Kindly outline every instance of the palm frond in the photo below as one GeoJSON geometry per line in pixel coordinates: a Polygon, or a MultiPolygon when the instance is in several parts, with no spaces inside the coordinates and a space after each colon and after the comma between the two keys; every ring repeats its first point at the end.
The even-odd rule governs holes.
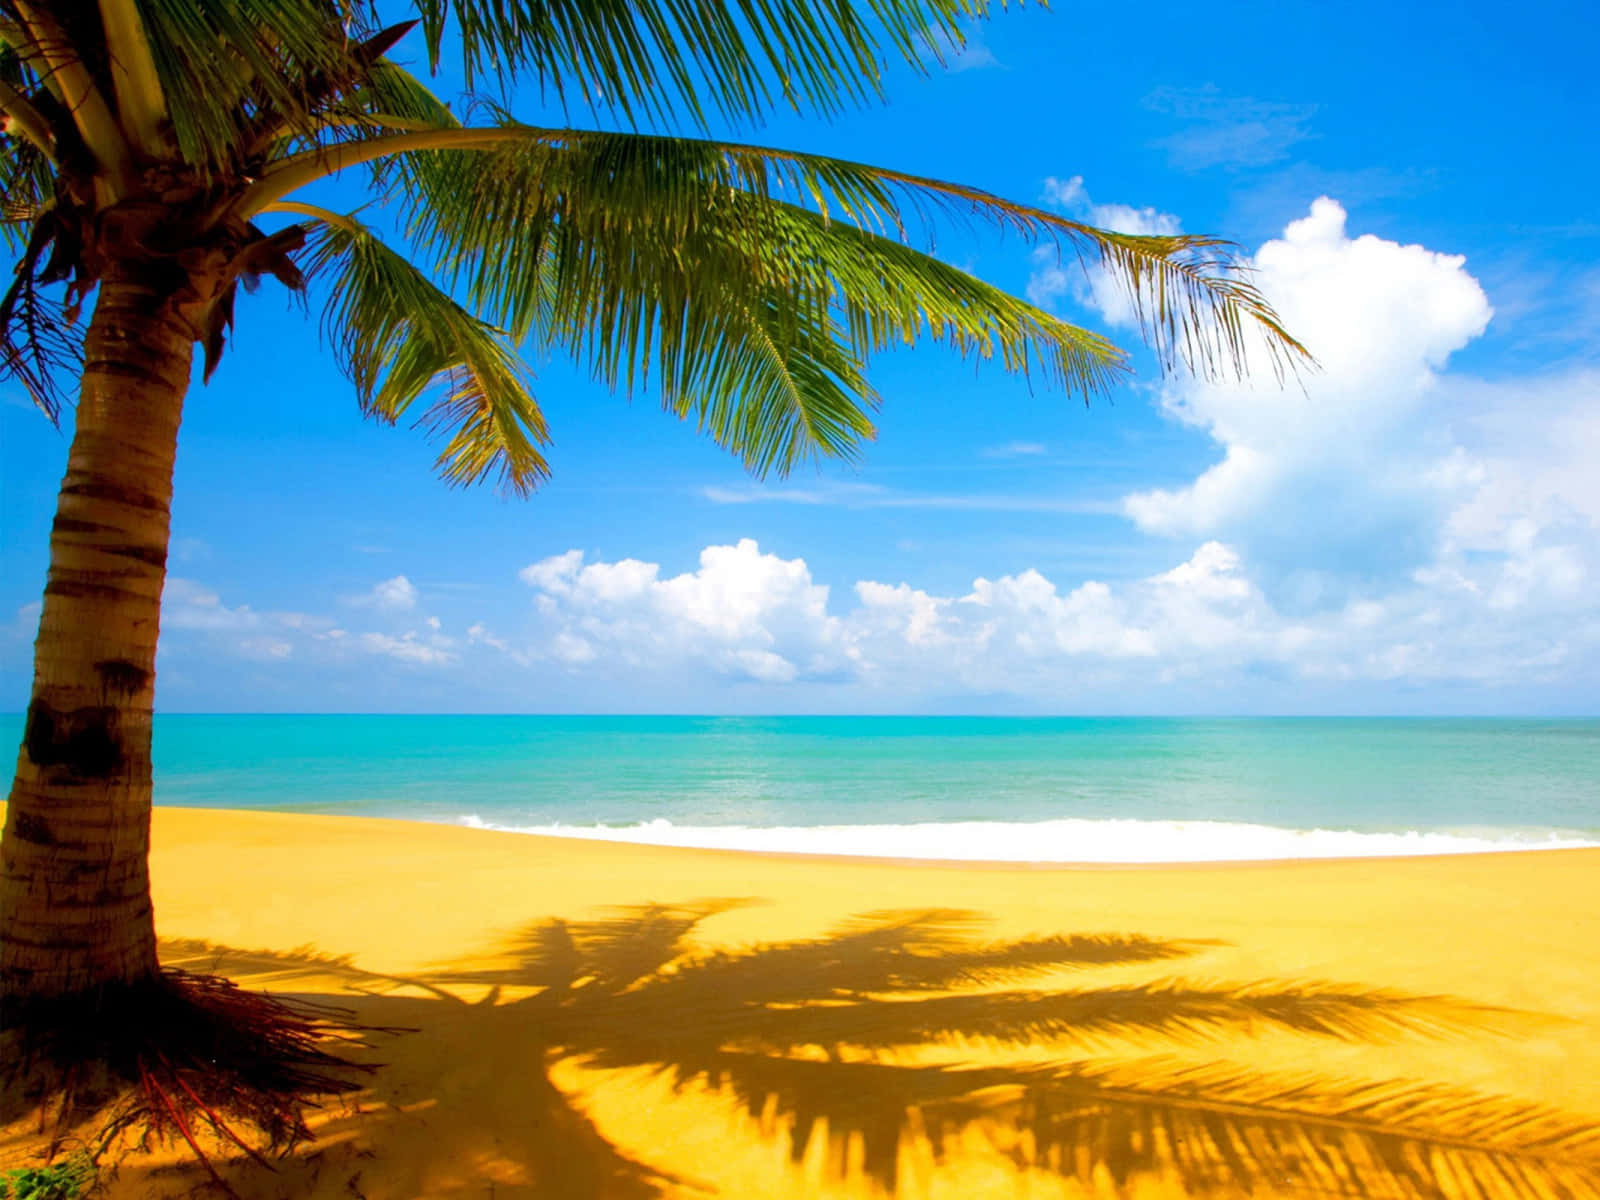
{"type": "Polygon", "coordinates": [[[98,0],[119,123],[136,148],[150,158],[159,157],[162,150],[162,126],[170,119],[165,96],[136,0],[98,0]]]}
{"type": "MultiPolygon", "coordinates": [[[[869,254],[870,268],[919,281],[921,320],[969,347],[1013,329],[1007,364],[1031,340],[1042,362],[1061,361],[1073,384],[1091,391],[1104,386],[1120,361],[1108,344],[1018,301],[996,314],[996,290],[951,289],[958,272],[926,255],[942,223],[979,223],[1075,254],[1091,255],[1127,287],[1150,341],[1164,362],[1211,375],[1243,370],[1253,342],[1282,370],[1307,358],[1251,283],[1237,246],[1199,236],[1143,237],[1109,232],[970,188],[826,157],[692,139],[506,126],[498,131],[476,130],[453,151],[449,134],[394,139],[396,166],[413,233],[495,321],[523,335],[530,327],[524,298],[538,293],[536,274],[547,267],[546,245],[561,243],[573,272],[592,260],[627,255],[630,270],[654,257],[664,279],[698,266],[724,275],[693,280],[697,304],[730,288],[754,297],[763,286],[820,288],[825,273],[869,254]],[[523,242],[519,253],[501,253],[514,230],[523,242]]],[[[909,323],[897,309],[882,318],[899,330],[909,323]]],[[[381,139],[357,153],[377,152],[381,139]]],[[[883,286],[867,300],[884,300],[883,286]]]]}
{"type": "Polygon", "coordinates": [[[53,5],[34,0],[8,0],[6,40],[58,105],[57,140],[68,125],[99,168],[112,175],[121,175],[129,159],[129,144],[114,114],[109,59],[99,27],[99,15],[94,5],[53,5]]]}
{"type": "MultiPolygon", "coordinates": [[[[472,152],[414,150],[396,158],[397,194],[410,211],[409,233],[489,320],[524,338],[577,355],[606,385],[634,388],[655,374],[665,406],[697,423],[758,473],[784,472],[818,454],[846,456],[873,431],[869,413],[877,400],[863,373],[871,353],[931,336],[967,356],[999,359],[1009,370],[1040,375],[1089,395],[1104,392],[1126,367],[1114,344],[972,277],[895,236],[914,224],[926,242],[938,217],[978,219],[1035,238],[1072,237],[1096,247],[1136,294],[1158,297],[1148,310],[1157,347],[1205,371],[1243,362],[1251,326],[1285,356],[1297,352],[1252,286],[1232,274],[1233,262],[1208,239],[1129,239],[959,188],[830,159],[681,139],[505,127],[500,146],[484,130],[471,131],[472,152]]],[[[426,145],[429,135],[395,139],[395,145],[426,145]]]]}
{"type": "Polygon", "coordinates": [[[422,123],[434,128],[447,129],[461,126],[458,117],[425,83],[408,70],[386,59],[378,59],[363,75],[359,83],[345,92],[331,112],[338,113],[347,111],[388,114],[422,123]]]}
{"type": "Polygon", "coordinates": [[[348,91],[370,84],[369,72],[407,26],[378,27],[367,5],[330,0],[231,0],[224,4],[197,4],[190,0],[138,0],[156,85],[161,89],[171,121],[171,136],[183,161],[207,174],[237,174],[252,166],[240,156],[258,152],[264,131],[281,130],[316,143],[329,134],[324,111],[348,91]]]}
{"type": "Polygon", "coordinates": [[[22,70],[5,70],[6,66],[19,67],[13,55],[0,48],[0,59],[11,60],[0,66],[0,138],[26,146],[47,160],[54,155],[54,137],[46,119],[24,90],[26,83],[20,78],[5,78],[9,75],[22,76],[22,70]]]}
{"type": "Polygon", "coordinates": [[[421,396],[432,394],[435,402],[414,423],[429,433],[448,439],[435,464],[446,482],[460,486],[495,476],[503,488],[520,494],[533,490],[549,473],[538,446],[549,442],[544,418],[528,386],[527,371],[503,334],[465,310],[415,266],[352,217],[327,214],[318,220],[318,233],[306,261],[306,272],[329,290],[323,326],[355,388],[364,412],[388,423],[397,422],[421,396]]]}
{"type": "Polygon", "coordinates": [[[11,284],[0,298],[0,379],[15,379],[51,423],[58,423],[64,399],[62,381],[76,375],[82,360],[82,343],[74,327],[76,312],[67,302],[42,290],[44,285],[60,281],[66,274],[59,261],[64,231],[54,208],[47,206],[30,216],[26,241],[22,247],[11,284]]]}
{"type": "Polygon", "coordinates": [[[0,136],[0,238],[11,251],[18,254],[26,247],[31,226],[55,199],[55,178],[49,160],[28,141],[0,136]]]}
{"type": "Polygon", "coordinates": [[[887,55],[918,66],[938,58],[942,46],[961,47],[968,22],[987,14],[987,0],[831,0],[826,5],[798,4],[788,0],[742,0],[729,4],[704,4],[673,0],[420,0],[430,58],[437,69],[450,31],[459,44],[469,88],[477,76],[490,75],[503,82],[528,73],[561,104],[575,103],[592,112],[609,110],[628,118],[669,120],[680,115],[703,127],[712,113],[736,122],[755,120],[777,104],[826,114],[882,96],[887,55]]]}

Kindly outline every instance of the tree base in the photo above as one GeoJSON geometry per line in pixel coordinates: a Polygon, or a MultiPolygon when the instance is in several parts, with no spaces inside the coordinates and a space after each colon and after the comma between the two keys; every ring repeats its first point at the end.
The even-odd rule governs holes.
{"type": "Polygon", "coordinates": [[[14,1119],[37,1107],[43,1132],[50,1128],[54,1145],[65,1131],[96,1117],[100,1124],[89,1151],[93,1159],[130,1134],[137,1146],[180,1137],[217,1178],[201,1141],[230,1144],[263,1164],[266,1154],[284,1154],[312,1136],[304,1118],[319,1098],[358,1090],[356,1075],[376,1068],[348,1062],[329,1051],[329,1043],[365,1047],[367,1030],[352,1024],[344,1010],[245,991],[226,978],[167,969],[146,981],[33,1004],[6,1002],[0,1031],[0,1120],[14,1119]]]}

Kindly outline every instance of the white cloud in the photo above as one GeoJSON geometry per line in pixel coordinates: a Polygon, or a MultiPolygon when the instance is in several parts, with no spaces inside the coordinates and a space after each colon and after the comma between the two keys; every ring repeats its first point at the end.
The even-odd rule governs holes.
{"type": "Polygon", "coordinates": [[[259,628],[263,618],[248,606],[229,608],[222,604],[219,594],[193,580],[169,575],[166,580],[162,600],[162,626],[164,630],[192,630],[222,632],[235,632],[259,628]]]}
{"type": "Polygon", "coordinates": [[[1580,368],[1536,381],[1510,382],[1452,381],[1445,394],[1458,415],[1453,427],[1458,445],[1452,463],[1474,488],[1470,499],[1452,512],[1445,528],[1449,547],[1468,551],[1504,550],[1520,539],[1526,521],[1543,530],[1563,529],[1578,539],[1600,524],[1600,475],[1593,467],[1600,458],[1600,369],[1580,368]]]}
{"type": "Polygon", "coordinates": [[[1315,589],[1313,575],[1401,575],[1432,559],[1442,523],[1478,482],[1482,466],[1461,454],[1449,431],[1451,412],[1439,376],[1451,354],[1484,331],[1491,314],[1488,300],[1459,257],[1346,231],[1346,213],[1325,197],[1255,255],[1256,280],[1285,323],[1319,360],[1320,368],[1279,389],[1259,361],[1252,382],[1208,382],[1187,377],[1170,383],[1162,401],[1168,414],[1211,435],[1223,454],[1218,462],[1186,486],[1133,493],[1124,500],[1126,513],[1145,531],[1170,536],[1223,538],[1241,549],[1255,566],[1302,573],[1301,585],[1315,589]]]}
{"type": "Polygon", "coordinates": [[[1043,185],[1043,199],[1057,208],[1084,216],[1091,224],[1114,232],[1145,236],[1158,235],[1170,236],[1180,232],[1181,226],[1177,217],[1149,206],[1138,208],[1124,204],[1097,204],[1093,202],[1080,175],[1065,180],[1048,176],[1043,185]]]}
{"type": "Polygon", "coordinates": [[[505,650],[509,648],[507,642],[490,631],[483,622],[475,622],[467,628],[466,633],[468,643],[485,645],[499,650],[505,650]]]}
{"type": "Polygon", "coordinates": [[[632,560],[586,563],[580,550],[551,557],[524,568],[519,577],[534,590],[540,633],[529,653],[576,667],[597,661],[632,669],[694,664],[731,678],[777,683],[828,671],[836,664],[835,623],[827,614],[828,588],[814,583],[805,562],[761,553],[754,540],[745,539],[732,546],[707,546],[696,571],[662,579],[659,565],[632,560]]]}
{"type": "Polygon", "coordinates": [[[358,640],[360,648],[370,653],[386,656],[408,664],[437,667],[450,665],[457,661],[457,656],[449,649],[450,639],[426,638],[413,630],[398,637],[376,632],[362,633],[358,640]]]}
{"type": "Polygon", "coordinates": [[[359,599],[358,603],[372,606],[384,613],[402,613],[414,610],[418,600],[418,592],[414,584],[403,574],[378,583],[365,595],[359,599]]]}
{"type": "MultiPolygon", "coordinates": [[[[329,666],[357,661],[360,655],[377,655],[413,665],[448,666],[458,661],[455,640],[441,633],[441,623],[435,618],[424,619],[422,630],[350,633],[326,615],[288,611],[258,611],[247,605],[229,607],[215,590],[187,578],[168,576],[163,599],[161,652],[165,661],[197,653],[239,657],[265,663],[292,659],[329,666]]],[[[379,585],[362,599],[392,616],[415,591],[403,576],[379,585]]],[[[481,638],[484,643],[503,645],[490,638],[481,638]]]]}
{"type": "Polygon", "coordinates": [[[1163,405],[1174,418],[1205,431],[1218,445],[1221,460],[1184,486],[1133,493],[1124,500],[1126,512],[1145,532],[1228,545],[1250,572],[1260,603],[1256,627],[1294,633],[1300,657],[1287,665],[1299,674],[1329,679],[1454,680],[1502,684],[1554,680],[1597,653],[1597,622],[1583,600],[1600,568],[1600,480],[1591,467],[1600,450],[1600,372],[1581,368],[1531,379],[1473,380],[1448,371],[1449,358],[1484,331],[1492,315],[1488,300],[1461,257],[1347,231],[1345,210],[1325,197],[1255,256],[1258,283],[1284,319],[1322,363],[1298,388],[1181,379],[1168,386],[1163,405]]]}
{"type": "MultiPolygon", "coordinates": [[[[742,693],[757,707],[903,711],[936,701],[963,709],[979,698],[1058,711],[1163,707],[1232,708],[1240,690],[1266,683],[1266,708],[1295,709],[1307,689],[1352,688],[1345,696],[1410,696],[1422,687],[1494,689],[1589,681],[1600,662],[1600,619],[1589,599],[1600,562],[1596,513],[1548,499],[1561,491],[1568,463],[1545,464],[1513,445],[1477,474],[1479,509],[1459,508],[1438,553],[1425,565],[1317,605],[1304,605],[1273,571],[1230,542],[1211,537],[1173,555],[1166,567],[1135,579],[1053,578],[1037,568],[975,579],[968,588],[939,592],[905,581],[860,580],[835,596],[802,559],[763,552],[753,540],[705,547],[693,569],[676,574],[643,560],[591,561],[578,550],[542,559],[519,572],[532,597],[522,629],[501,635],[474,621],[459,642],[425,625],[395,632],[342,630],[316,615],[255,613],[190,582],[176,588],[183,611],[211,614],[180,629],[164,654],[183,653],[184,638],[207,637],[207,652],[252,659],[258,668],[348,670],[370,675],[375,658],[427,673],[430,687],[467,687],[490,680],[503,695],[545,705],[556,695],[619,708],[730,704],[742,693]],[[1526,514],[1546,510],[1558,515],[1542,522],[1526,514]]],[[[1574,463],[1592,443],[1574,442],[1574,463]]]]}
{"type": "Polygon", "coordinates": [[[1260,676],[1311,683],[1383,682],[1503,685],[1538,681],[1600,651],[1600,618],[1587,615],[1582,591],[1591,567],[1576,553],[1540,545],[1496,563],[1462,562],[1406,579],[1387,592],[1300,614],[1275,603],[1234,546],[1209,540],[1172,568],[1122,584],[1090,579],[1064,588],[1037,570],[975,581],[964,595],[937,595],[904,582],[858,581],[849,607],[837,609],[801,559],[783,560],[746,541],[704,549],[697,571],[664,578],[658,564],[629,560],[585,563],[570,554],[542,561],[522,573],[536,590],[537,631],[530,663],[555,661],[575,675],[636,680],[669,678],[691,693],[727,678],[775,686],[836,685],[892,705],[935,695],[1005,695],[1057,707],[1167,688],[1219,688],[1260,676]],[[1552,639],[1550,615],[1561,614],[1561,637],[1552,639]]]}

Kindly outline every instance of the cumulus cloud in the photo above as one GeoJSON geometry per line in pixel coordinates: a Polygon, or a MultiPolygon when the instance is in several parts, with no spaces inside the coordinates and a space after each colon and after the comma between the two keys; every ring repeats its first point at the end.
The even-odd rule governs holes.
{"type": "Polygon", "coordinates": [[[1241,549],[1254,564],[1300,575],[1300,586],[1317,593],[1330,575],[1394,576],[1431,560],[1441,525],[1477,484],[1482,469],[1454,443],[1440,374],[1451,355],[1485,330],[1491,305],[1461,257],[1365,235],[1350,237],[1343,207],[1324,197],[1255,255],[1256,280],[1289,327],[1316,356],[1321,368],[1281,390],[1256,370],[1254,382],[1213,382],[1184,378],[1169,385],[1162,403],[1172,417],[1206,432],[1223,451],[1220,460],[1187,486],[1134,493],[1124,500],[1125,512],[1146,532],[1170,536],[1222,538],[1241,549]]]}
{"type": "MultiPolygon", "coordinates": [[[[1597,564],[1593,520],[1573,508],[1562,527],[1499,518],[1500,506],[1495,521],[1464,515],[1441,554],[1401,579],[1310,610],[1273,591],[1273,578],[1230,542],[1208,538],[1152,573],[1133,579],[1054,578],[1037,569],[977,578],[965,589],[937,592],[908,581],[859,580],[836,594],[814,578],[806,560],[763,551],[752,539],[704,548],[694,569],[674,574],[638,558],[598,562],[576,550],[538,560],[518,573],[530,598],[520,630],[496,633],[480,620],[456,640],[426,626],[400,632],[347,631],[312,616],[295,623],[262,613],[251,629],[199,627],[216,649],[266,665],[286,659],[368,673],[375,658],[452,687],[490,680],[510,698],[591,697],[617,708],[731,703],[738,684],[759,708],[915,709],[934,699],[962,709],[977,697],[1004,698],[1003,705],[1062,711],[1161,706],[1233,708],[1239,689],[1267,682],[1268,708],[1294,708],[1304,689],[1346,687],[1368,697],[1410,695],[1419,687],[1503,689],[1586,679],[1600,660],[1600,619],[1588,599],[1597,564]]],[[[1495,465],[1483,477],[1504,478],[1519,496],[1548,496],[1561,481],[1495,465]]],[[[198,588],[185,602],[202,610],[249,614],[198,588]]]]}
{"type": "Polygon", "coordinates": [[[932,695],[1006,695],[1052,706],[1101,703],[1132,688],[1147,696],[1163,688],[1224,687],[1264,675],[1286,683],[1437,682],[1499,686],[1543,680],[1593,656],[1600,645],[1600,620],[1586,616],[1582,588],[1590,566],[1575,556],[1535,545],[1497,562],[1463,561],[1418,572],[1390,591],[1303,614],[1274,601],[1236,547],[1210,539],[1169,569],[1129,582],[1086,580],[1063,586],[1037,570],[975,580],[965,593],[942,596],[903,582],[857,581],[851,602],[835,606],[802,559],[782,559],[748,541],[705,548],[696,571],[664,578],[659,565],[632,560],[587,562],[576,552],[539,561],[521,573],[535,592],[536,632],[525,663],[556,663],[573,675],[593,678],[670,676],[690,688],[718,678],[786,687],[818,683],[850,689],[846,694],[904,704],[932,695]],[[1562,615],[1562,637],[1549,637],[1554,614],[1562,615]],[[1511,613],[1538,621],[1507,622],[1511,613]]]}
{"type": "Polygon", "coordinates": [[[535,593],[535,604],[544,632],[528,653],[575,667],[600,660],[629,669],[660,669],[683,663],[701,664],[728,678],[775,683],[824,674],[837,667],[834,624],[827,612],[828,588],[815,583],[805,562],[761,553],[755,541],[746,538],[731,546],[711,546],[702,551],[698,570],[663,579],[659,565],[631,559],[588,563],[580,550],[550,557],[525,567],[518,575],[535,593]]]}
{"type": "Polygon", "coordinates": [[[1600,481],[1591,468],[1600,447],[1600,373],[1583,367],[1526,379],[1474,380],[1449,370],[1450,357],[1485,331],[1493,313],[1488,299],[1462,257],[1348,231],[1344,208],[1325,197],[1254,256],[1259,286],[1322,364],[1298,389],[1183,379],[1170,384],[1162,403],[1172,417],[1209,434],[1221,459],[1185,486],[1132,493],[1123,501],[1126,514],[1146,533],[1231,547],[1260,597],[1256,626],[1295,634],[1295,672],[1333,679],[1551,681],[1595,656],[1597,623],[1583,601],[1600,567],[1600,481]]]}

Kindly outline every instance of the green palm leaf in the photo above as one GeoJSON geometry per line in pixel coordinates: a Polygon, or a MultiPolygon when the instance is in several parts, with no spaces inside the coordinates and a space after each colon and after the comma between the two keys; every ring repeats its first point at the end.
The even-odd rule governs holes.
{"type": "Polygon", "coordinates": [[[32,145],[6,137],[0,140],[0,238],[12,253],[19,254],[26,249],[30,228],[54,198],[54,173],[48,160],[32,145]]]}
{"type": "MultiPolygon", "coordinates": [[[[654,374],[667,410],[691,419],[758,473],[785,472],[818,455],[847,457],[874,432],[869,413],[878,401],[862,370],[872,353],[931,336],[958,351],[1093,394],[1105,391],[1124,369],[1124,355],[1111,343],[962,272],[904,241],[914,231],[928,240],[938,219],[977,219],[1039,240],[1063,238],[1094,252],[1127,283],[1160,353],[1206,372],[1243,364],[1253,332],[1279,363],[1300,354],[1220,242],[1203,238],[1141,238],[1112,234],[964,188],[827,158],[688,139],[537,129],[509,124],[491,130],[379,137],[345,147],[353,164],[378,146],[458,145],[397,153],[387,167],[414,243],[487,319],[543,350],[558,349],[580,358],[609,387],[639,388],[654,374]]],[[[311,152],[262,181],[263,196],[292,185],[299,170],[323,171],[325,155],[311,152]]]]}
{"type": "Polygon", "coordinates": [[[198,4],[190,0],[138,0],[143,29],[171,121],[171,136],[183,160],[212,174],[227,175],[242,169],[241,152],[248,153],[248,134],[255,115],[265,113],[312,137],[318,127],[317,96],[309,84],[318,79],[341,78],[352,69],[346,21],[361,12],[335,0],[231,0],[224,4],[198,4]]]}
{"type": "MultiPolygon", "coordinates": [[[[609,294],[595,274],[612,263],[693,289],[695,303],[711,303],[728,288],[748,297],[765,285],[820,289],[867,252],[869,260],[836,284],[899,334],[910,324],[903,309],[886,303],[882,285],[860,298],[849,287],[889,272],[922,286],[904,302],[930,330],[966,329],[954,344],[966,351],[1002,335],[1007,367],[1026,369],[1030,357],[1058,369],[1069,384],[1091,392],[1107,387],[1122,359],[1109,343],[1015,300],[1001,309],[994,289],[949,291],[955,270],[912,248],[895,242],[919,242],[929,248],[941,222],[975,222],[1095,258],[1126,286],[1147,335],[1164,361],[1207,373],[1241,370],[1253,344],[1281,369],[1306,358],[1242,270],[1236,246],[1199,236],[1137,236],[1109,232],[967,187],[822,156],[692,139],[505,125],[472,133],[472,150],[403,154],[394,161],[404,180],[412,234],[497,322],[521,334],[531,330],[525,299],[538,294],[536,275],[550,268],[549,246],[560,247],[572,309],[579,317],[609,294]],[[520,253],[503,253],[511,241],[521,241],[520,253]]],[[[644,314],[600,340],[609,360],[633,361],[618,333],[641,339],[649,326],[644,314]]],[[[371,148],[425,144],[428,136],[374,140],[371,148]]],[[[866,339],[855,351],[878,349],[882,339],[866,339]]]]}
{"type": "Polygon", "coordinates": [[[468,83],[485,72],[504,79],[528,73],[559,102],[665,121],[682,115],[703,126],[711,112],[733,120],[755,119],[778,103],[825,113],[881,96],[886,53],[916,65],[938,58],[941,46],[962,46],[967,22],[987,14],[986,0],[879,0],[802,4],[787,0],[739,0],[725,5],[679,0],[640,4],[622,0],[424,0],[419,4],[433,65],[439,66],[448,27],[458,36],[468,83]]]}
{"type": "Polygon", "coordinates": [[[548,427],[528,386],[527,371],[503,334],[461,307],[402,255],[395,252],[351,216],[317,216],[318,233],[307,261],[307,274],[328,290],[323,326],[354,386],[364,413],[390,424],[402,419],[421,396],[433,395],[433,403],[416,420],[416,425],[447,439],[436,464],[446,482],[470,485],[494,474],[509,492],[527,493],[549,474],[539,446],[548,443],[548,427]]]}

